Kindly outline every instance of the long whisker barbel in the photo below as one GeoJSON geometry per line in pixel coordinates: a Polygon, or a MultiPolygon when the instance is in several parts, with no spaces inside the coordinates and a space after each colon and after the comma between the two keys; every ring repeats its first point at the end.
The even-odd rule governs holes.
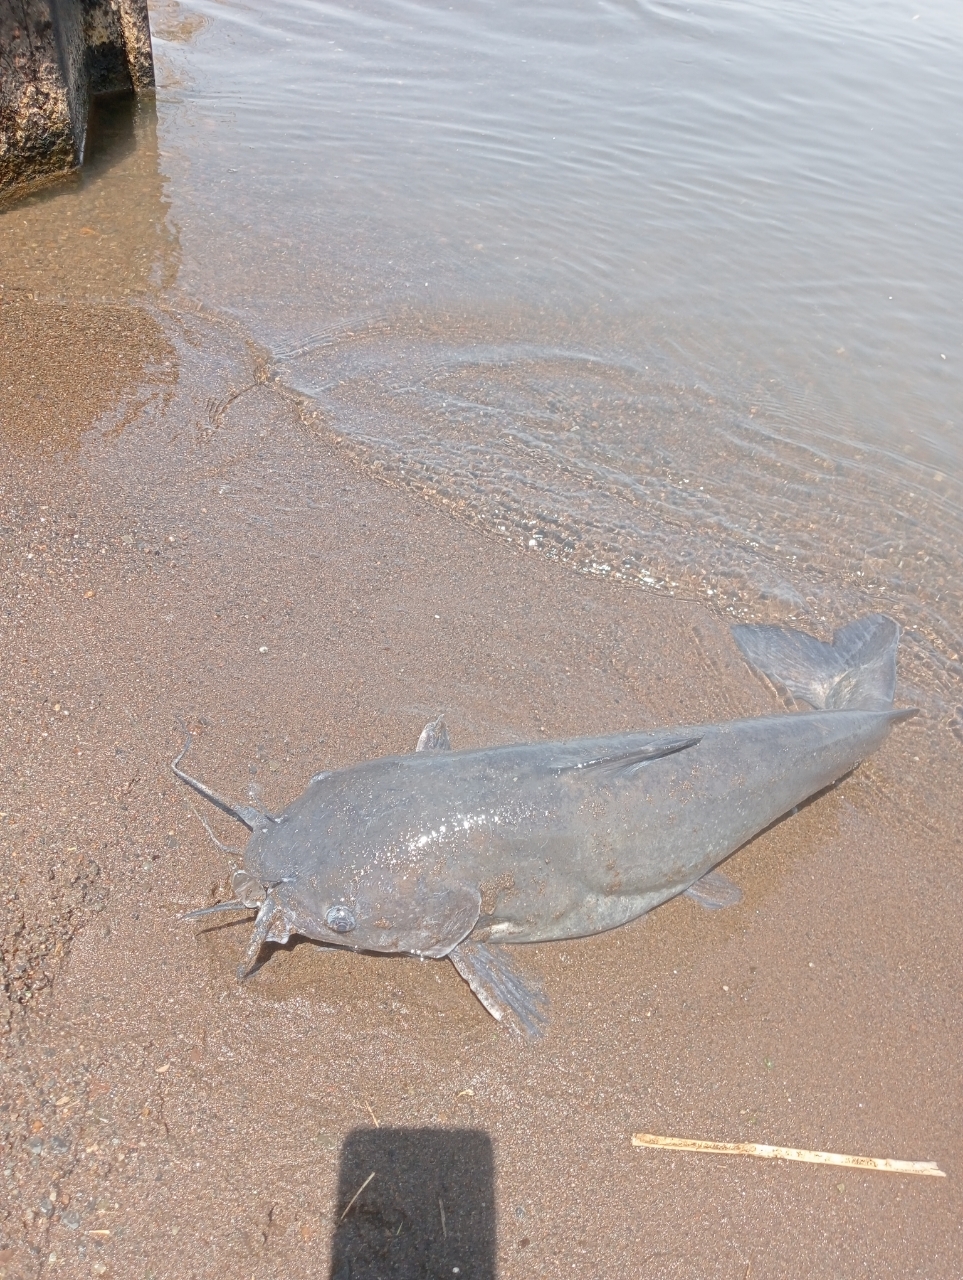
{"type": "Polygon", "coordinates": [[[237,805],[219,795],[206,785],[186,774],[179,766],[192,744],[192,738],[189,733],[183,748],[171,765],[173,771],[178,778],[223,812],[241,822],[252,832],[266,819],[272,823],[278,824],[280,819],[272,814],[259,810],[253,806],[237,805]]]}
{"type": "Polygon", "coordinates": [[[228,911],[236,911],[255,912],[259,910],[261,904],[251,905],[238,899],[204,908],[196,909],[178,916],[178,921],[192,921],[216,913],[228,911]]]}
{"type": "Polygon", "coordinates": [[[204,828],[207,834],[217,848],[223,852],[237,856],[243,855],[243,849],[233,846],[229,846],[225,844],[217,837],[208,821],[204,817],[192,804],[191,811],[204,828]]]}

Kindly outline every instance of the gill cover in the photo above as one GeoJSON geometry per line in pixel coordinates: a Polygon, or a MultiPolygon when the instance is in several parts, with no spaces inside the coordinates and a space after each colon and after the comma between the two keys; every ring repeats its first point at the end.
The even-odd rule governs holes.
{"type": "Polygon", "coordinates": [[[461,885],[429,890],[415,882],[406,886],[403,898],[396,892],[390,896],[386,894],[367,911],[358,913],[358,929],[348,936],[349,943],[363,949],[408,953],[428,958],[445,958],[471,931],[479,919],[482,896],[477,888],[461,885]]]}

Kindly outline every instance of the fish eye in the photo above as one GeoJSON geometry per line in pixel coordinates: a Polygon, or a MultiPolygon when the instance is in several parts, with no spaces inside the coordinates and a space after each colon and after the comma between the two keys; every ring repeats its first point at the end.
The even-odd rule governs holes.
{"type": "Polygon", "coordinates": [[[336,933],[346,933],[356,928],[356,921],[352,912],[345,905],[336,905],[329,908],[325,916],[325,925],[336,933]]]}

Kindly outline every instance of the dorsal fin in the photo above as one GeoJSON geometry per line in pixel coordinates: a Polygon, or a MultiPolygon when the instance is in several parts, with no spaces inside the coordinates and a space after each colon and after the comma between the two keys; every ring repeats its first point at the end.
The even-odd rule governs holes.
{"type": "Polygon", "coordinates": [[[701,743],[701,736],[690,736],[684,738],[664,739],[620,753],[600,756],[570,763],[549,765],[553,772],[560,773],[606,769],[614,771],[630,773],[640,766],[676,754],[701,743]]]}
{"type": "Polygon", "coordinates": [[[449,735],[443,712],[433,721],[425,725],[418,740],[415,750],[419,752],[437,753],[450,751],[451,747],[449,735]]]}

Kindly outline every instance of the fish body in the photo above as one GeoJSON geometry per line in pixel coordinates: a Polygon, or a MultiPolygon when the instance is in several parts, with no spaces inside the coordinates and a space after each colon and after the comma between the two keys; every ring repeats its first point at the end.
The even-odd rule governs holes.
{"type": "Polygon", "coordinates": [[[324,917],[335,904],[347,905],[356,921],[351,944],[362,949],[443,957],[466,936],[508,943],[545,942],[593,934],[626,923],[679,894],[770,823],[846,773],[879,745],[899,712],[841,711],[761,718],[657,732],[442,753],[415,753],[374,760],[319,776],[279,818],[254,833],[245,852],[245,868],[260,884],[279,884],[276,899],[298,922],[297,932],[322,940],[332,940],[324,917]]]}
{"type": "Polygon", "coordinates": [[[259,906],[258,923],[242,969],[250,966],[264,940],[286,941],[292,933],[357,950],[451,959],[492,1013],[510,1007],[525,1025],[535,1025],[538,1001],[506,963],[500,944],[543,942],[590,935],[627,923],[684,891],[717,906],[708,887],[714,868],[758,832],[843,776],[880,745],[894,722],[911,713],[892,707],[898,628],[877,614],[837,633],[832,646],[783,628],[736,628],[736,639],[755,665],[776,663],[775,678],[822,710],[655,731],[451,752],[440,720],[426,727],[420,750],[319,774],[282,814],[235,813],[253,829],[234,883],[240,900],[220,906],[259,906]]]}

